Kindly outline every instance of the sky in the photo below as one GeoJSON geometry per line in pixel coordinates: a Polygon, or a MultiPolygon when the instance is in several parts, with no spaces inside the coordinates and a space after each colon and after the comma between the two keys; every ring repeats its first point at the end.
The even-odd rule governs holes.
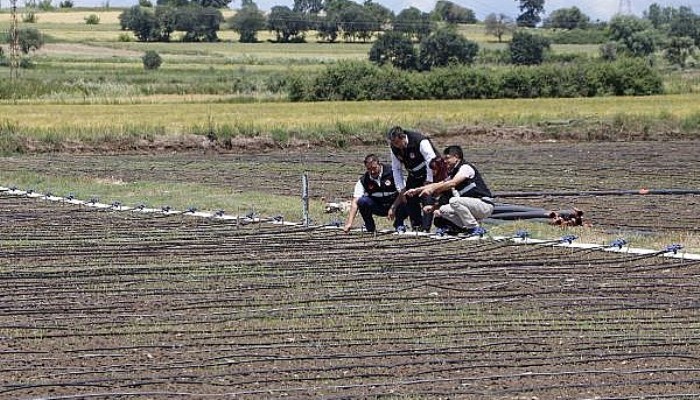
{"type": "MultiPolygon", "coordinates": [[[[629,7],[634,15],[640,16],[652,3],[657,3],[663,7],[670,6],[677,8],[681,6],[691,7],[696,14],[700,14],[700,0],[588,0],[584,1],[564,0],[545,0],[545,17],[554,10],[576,6],[593,20],[607,21],[620,10],[624,11],[629,7]]],[[[492,13],[498,14],[502,13],[513,18],[519,15],[519,1],[515,0],[449,0],[454,3],[473,10],[478,20],[484,20],[486,16],[492,13]]],[[[397,12],[410,7],[415,7],[429,13],[434,8],[436,0],[372,0],[397,12]]],[[[113,7],[122,7],[138,4],[138,0],[74,0],[74,6],[96,7],[108,4],[113,7]]],[[[272,6],[280,5],[293,6],[293,0],[254,0],[261,10],[269,10],[272,6]]],[[[234,0],[230,4],[230,8],[238,8],[241,0],[234,0]]],[[[360,3],[364,0],[353,0],[360,3]]],[[[60,0],[54,0],[56,4],[60,0]]]]}

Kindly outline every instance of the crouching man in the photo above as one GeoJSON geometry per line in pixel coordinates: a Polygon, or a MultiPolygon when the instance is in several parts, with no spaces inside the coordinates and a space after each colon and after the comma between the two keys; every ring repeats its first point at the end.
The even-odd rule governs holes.
{"type": "Polygon", "coordinates": [[[447,177],[443,181],[430,184],[407,191],[406,196],[439,196],[437,204],[424,207],[424,212],[433,212],[435,226],[442,229],[448,233],[455,234],[463,233],[470,234],[475,232],[481,220],[490,216],[494,209],[490,191],[481,175],[473,165],[465,161],[463,151],[460,146],[453,145],[445,148],[443,157],[448,169],[447,177]]]}
{"type": "Polygon", "coordinates": [[[363,219],[365,227],[368,232],[374,232],[376,227],[373,215],[384,216],[393,221],[393,225],[397,229],[404,225],[404,221],[407,217],[406,203],[402,203],[394,178],[391,166],[381,163],[376,155],[370,154],[364,160],[366,171],[360,178],[355,185],[352,204],[343,230],[347,233],[352,227],[358,210],[363,219]]]}

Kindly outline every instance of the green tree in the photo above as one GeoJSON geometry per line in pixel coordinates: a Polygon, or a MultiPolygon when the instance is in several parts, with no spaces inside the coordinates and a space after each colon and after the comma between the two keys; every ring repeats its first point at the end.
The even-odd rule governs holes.
{"type": "Polygon", "coordinates": [[[515,0],[519,2],[519,7],[521,14],[516,18],[516,22],[519,27],[525,27],[534,28],[541,20],[540,14],[544,13],[544,0],[515,0]]]}
{"type": "Polygon", "coordinates": [[[681,6],[673,16],[669,24],[669,35],[676,37],[689,37],[693,39],[696,45],[700,45],[700,16],[696,15],[689,7],[681,6]]]}
{"type": "Polygon", "coordinates": [[[316,19],[313,24],[314,28],[317,32],[317,37],[322,40],[332,43],[336,41],[338,37],[340,30],[340,23],[337,19],[337,15],[325,15],[327,16],[322,16],[316,19]]]}
{"type": "Polygon", "coordinates": [[[664,57],[672,64],[677,65],[684,68],[686,66],[687,60],[695,55],[696,47],[693,39],[689,37],[672,37],[664,53],[664,57]]]}
{"type": "Polygon", "coordinates": [[[587,29],[591,19],[576,6],[569,8],[563,8],[553,11],[550,16],[543,21],[543,27],[555,29],[564,29],[568,30],[577,29],[587,29]]]}
{"type": "Polygon", "coordinates": [[[160,41],[169,42],[172,34],[176,30],[178,15],[178,7],[175,7],[166,5],[156,6],[155,13],[156,24],[158,40],[160,41]]]}
{"type": "Polygon", "coordinates": [[[273,6],[267,20],[267,29],[275,33],[278,42],[289,42],[293,40],[303,40],[303,36],[309,27],[309,20],[299,12],[295,12],[286,6],[273,6]]]}
{"type": "Polygon", "coordinates": [[[247,43],[253,43],[257,42],[257,32],[264,29],[266,22],[264,14],[260,11],[255,3],[249,3],[241,8],[230,20],[229,24],[232,30],[238,33],[240,37],[238,42],[247,43]]]}
{"type": "Polygon", "coordinates": [[[550,48],[550,43],[548,39],[540,35],[520,30],[518,30],[513,35],[512,41],[510,42],[508,47],[512,64],[520,65],[532,65],[541,64],[544,59],[545,52],[550,48]]]}
{"type": "Polygon", "coordinates": [[[317,14],[323,10],[323,0],[294,0],[293,11],[302,13],[303,14],[317,14]]]}
{"type": "Polygon", "coordinates": [[[215,42],[219,41],[217,32],[220,28],[220,25],[224,20],[222,13],[218,8],[210,7],[204,7],[193,3],[189,6],[183,7],[177,7],[175,10],[175,30],[185,32],[181,41],[188,42],[215,42]]]}
{"type": "Polygon", "coordinates": [[[415,69],[417,65],[417,61],[416,52],[412,42],[404,34],[394,31],[388,31],[378,37],[371,47],[369,54],[369,60],[373,63],[381,66],[388,64],[400,69],[415,69]]]}
{"type": "Polygon", "coordinates": [[[357,38],[363,41],[368,41],[376,31],[381,29],[380,21],[370,12],[360,5],[354,5],[356,6],[346,7],[337,14],[337,19],[339,23],[346,41],[353,41],[357,38]]]}
{"type": "Polygon", "coordinates": [[[337,14],[344,9],[350,7],[359,5],[355,2],[350,0],[325,0],[324,5],[324,9],[328,15],[337,14]]]}
{"type": "Polygon", "coordinates": [[[132,31],[138,40],[143,42],[160,40],[159,29],[154,10],[150,8],[146,8],[136,5],[123,11],[119,16],[120,25],[122,30],[128,30],[132,31]]]}
{"type": "Polygon", "coordinates": [[[191,0],[191,4],[200,6],[203,8],[214,8],[218,9],[225,8],[234,0],[191,0]]]}
{"type": "MultiPolygon", "coordinates": [[[[35,51],[44,46],[44,39],[42,33],[38,29],[31,27],[23,27],[16,30],[17,37],[17,41],[19,48],[22,53],[27,54],[31,51],[35,51]]],[[[13,41],[12,33],[11,30],[7,36],[7,43],[12,43],[13,41]]]]}
{"type": "Polygon", "coordinates": [[[484,22],[485,26],[485,30],[488,35],[492,35],[497,37],[499,43],[501,43],[503,35],[508,34],[514,31],[516,26],[511,18],[504,14],[499,14],[491,13],[485,18],[484,22]]]}
{"type": "Polygon", "coordinates": [[[663,7],[656,3],[652,3],[648,8],[643,14],[643,17],[651,22],[653,27],[657,29],[661,29],[669,24],[670,24],[672,18],[675,11],[674,7],[663,7]]]}
{"type": "Polygon", "coordinates": [[[617,15],[611,19],[608,29],[609,33],[610,39],[620,44],[620,50],[634,56],[644,56],[653,53],[656,47],[656,35],[649,20],[642,19],[634,16],[622,15],[617,15]]]}
{"type": "Polygon", "coordinates": [[[438,0],[432,12],[432,15],[434,19],[452,24],[462,23],[463,24],[473,24],[477,22],[475,14],[473,10],[460,6],[448,0],[438,0]]]}
{"type": "Polygon", "coordinates": [[[429,70],[433,68],[446,66],[452,64],[472,64],[479,50],[478,44],[457,33],[454,28],[448,26],[437,30],[422,41],[419,47],[419,63],[422,70],[429,70]]]}
{"type": "Polygon", "coordinates": [[[380,4],[376,3],[371,0],[365,0],[363,7],[366,11],[373,15],[376,20],[380,22],[380,24],[384,24],[388,23],[394,19],[395,17],[394,13],[388,8],[380,4]]]}
{"type": "Polygon", "coordinates": [[[96,14],[91,14],[84,18],[86,24],[91,25],[95,25],[99,24],[100,20],[99,16],[96,14]]]}
{"type": "Polygon", "coordinates": [[[433,24],[430,19],[430,14],[421,12],[420,10],[414,7],[410,7],[401,11],[396,17],[393,23],[393,30],[406,34],[410,38],[414,38],[419,41],[428,35],[434,29],[433,24]]]}
{"type": "Polygon", "coordinates": [[[162,64],[162,59],[160,55],[156,52],[152,50],[150,50],[145,52],[145,53],[142,57],[142,62],[145,70],[155,70],[159,68],[162,64]]]}

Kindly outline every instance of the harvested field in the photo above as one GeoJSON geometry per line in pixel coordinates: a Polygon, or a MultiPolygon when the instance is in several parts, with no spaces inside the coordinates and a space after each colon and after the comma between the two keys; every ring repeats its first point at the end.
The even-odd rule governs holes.
{"type": "MultiPolygon", "coordinates": [[[[215,398],[363,398],[372,397],[497,399],[622,398],[700,398],[700,281],[700,262],[687,259],[485,240],[439,240],[409,235],[340,234],[336,229],[228,221],[190,216],[111,211],[0,194],[0,399],[215,398]]],[[[123,156],[53,155],[3,158],[3,170],[121,183],[134,181],[185,182],[296,195],[300,172],[309,171],[314,197],[345,198],[361,170],[361,158],[368,152],[386,153],[384,148],[360,148],[341,153],[336,150],[295,153],[123,156]]],[[[467,156],[479,167],[496,191],[698,188],[698,142],[640,143],[502,145],[470,149],[467,156]]],[[[574,204],[583,207],[597,230],[697,233],[698,196],[648,196],[526,197],[512,202],[561,208],[574,204]]]]}

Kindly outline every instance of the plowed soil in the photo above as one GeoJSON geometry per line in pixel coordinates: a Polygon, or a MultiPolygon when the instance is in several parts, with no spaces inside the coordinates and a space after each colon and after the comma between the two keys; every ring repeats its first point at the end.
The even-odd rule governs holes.
{"type": "MultiPolygon", "coordinates": [[[[441,240],[405,235],[342,234],[335,229],[224,221],[190,216],[109,211],[0,194],[0,399],[215,398],[381,398],[549,399],[700,398],[700,263],[693,260],[486,240],[441,240]]],[[[227,154],[188,154],[136,156],[61,156],[3,158],[3,168],[120,181],[142,180],[192,182],[297,195],[300,172],[308,171],[314,198],[347,199],[368,152],[387,153],[384,147],[245,155],[227,154]]],[[[700,142],[583,143],[579,144],[541,143],[471,147],[463,141],[468,159],[477,165],[495,192],[700,187],[699,165],[700,142]]],[[[645,231],[697,232],[698,196],[546,196],[508,201],[557,208],[579,205],[596,227],[645,231]]]]}

